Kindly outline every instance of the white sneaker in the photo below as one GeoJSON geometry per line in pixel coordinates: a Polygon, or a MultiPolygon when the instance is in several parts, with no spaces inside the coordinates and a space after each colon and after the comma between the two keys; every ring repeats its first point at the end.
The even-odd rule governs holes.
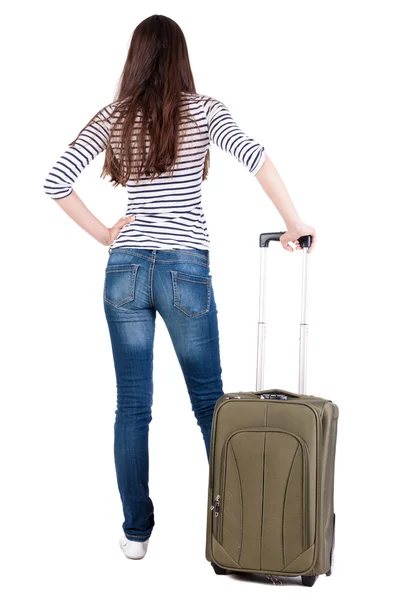
{"type": "Polygon", "coordinates": [[[127,558],[136,559],[141,559],[146,555],[149,539],[145,541],[141,542],[140,541],[128,540],[126,536],[122,536],[119,541],[120,546],[124,553],[127,558]]]}

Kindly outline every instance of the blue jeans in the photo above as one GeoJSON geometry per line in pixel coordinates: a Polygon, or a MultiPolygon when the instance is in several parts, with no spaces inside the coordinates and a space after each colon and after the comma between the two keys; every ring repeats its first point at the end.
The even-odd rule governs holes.
{"type": "Polygon", "coordinates": [[[128,540],[144,541],[150,537],[154,526],[154,506],[149,494],[149,471],[148,436],[153,398],[153,347],[156,314],[158,310],[166,325],[184,377],[193,411],[200,428],[209,460],[212,419],[216,401],[224,393],[222,385],[217,312],[209,266],[209,249],[145,249],[119,247],[111,250],[105,271],[103,302],[111,340],[117,387],[117,404],[114,428],[114,456],[117,481],[124,514],[123,531],[128,540]]]}

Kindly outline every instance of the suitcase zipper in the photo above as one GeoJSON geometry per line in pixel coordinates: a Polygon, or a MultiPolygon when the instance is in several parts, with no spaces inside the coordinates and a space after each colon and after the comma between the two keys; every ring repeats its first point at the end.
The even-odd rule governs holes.
{"type": "MultiPolygon", "coordinates": [[[[227,456],[228,442],[233,434],[231,434],[227,439],[225,443],[222,448],[220,463],[219,485],[220,493],[217,497],[218,498],[218,502],[221,497],[224,504],[225,486],[225,473],[227,456]]],[[[216,516],[217,518],[215,535],[218,543],[222,544],[223,540],[223,529],[222,525],[223,521],[223,515],[224,511],[222,506],[220,511],[219,508],[219,501],[216,516]]]]}
{"type": "Polygon", "coordinates": [[[215,499],[213,503],[210,507],[210,510],[215,510],[214,515],[215,513],[215,517],[218,517],[219,513],[219,508],[220,504],[219,499],[220,501],[220,495],[218,494],[215,499]]]}
{"type": "Polygon", "coordinates": [[[218,494],[215,498],[213,502],[213,505],[212,503],[209,510],[214,511],[214,516],[217,520],[216,524],[214,526],[215,535],[218,540],[218,523],[219,519],[218,519],[220,512],[220,494],[218,494]]]}

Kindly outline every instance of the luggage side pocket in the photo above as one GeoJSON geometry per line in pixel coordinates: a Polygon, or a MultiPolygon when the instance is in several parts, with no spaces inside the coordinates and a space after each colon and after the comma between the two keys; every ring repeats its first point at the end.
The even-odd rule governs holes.
{"type": "Polygon", "coordinates": [[[309,472],[309,457],[308,448],[304,440],[292,432],[283,429],[270,427],[251,427],[238,430],[229,435],[223,446],[221,455],[217,510],[218,516],[214,516],[213,531],[218,542],[242,568],[244,559],[246,568],[257,570],[279,572],[297,556],[307,550],[309,538],[308,524],[309,472]]]}

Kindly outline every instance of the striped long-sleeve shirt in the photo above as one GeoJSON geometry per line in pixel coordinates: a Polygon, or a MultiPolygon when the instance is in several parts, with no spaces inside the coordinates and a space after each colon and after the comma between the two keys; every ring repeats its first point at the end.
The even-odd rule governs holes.
{"type": "MultiPolygon", "coordinates": [[[[152,249],[191,248],[210,249],[210,240],[202,205],[201,188],[205,156],[211,142],[232,155],[245,166],[253,176],[257,173],[265,159],[264,147],[241,130],[224,104],[220,101],[205,95],[183,92],[181,111],[189,111],[196,122],[184,121],[180,127],[185,137],[181,141],[173,174],[165,172],[153,180],[142,174],[139,184],[131,177],[127,184],[127,208],[124,216],[134,215],[136,219],[123,227],[108,249],[122,246],[152,249]]],[[[106,149],[112,125],[110,115],[115,115],[116,107],[116,102],[99,113],[99,118],[81,132],[74,146],[69,146],[52,168],[44,183],[44,188],[49,197],[55,200],[67,197],[73,190],[73,184],[84,168],[100,153],[106,149]],[[108,121],[101,121],[102,116],[110,117],[108,121]]]]}

